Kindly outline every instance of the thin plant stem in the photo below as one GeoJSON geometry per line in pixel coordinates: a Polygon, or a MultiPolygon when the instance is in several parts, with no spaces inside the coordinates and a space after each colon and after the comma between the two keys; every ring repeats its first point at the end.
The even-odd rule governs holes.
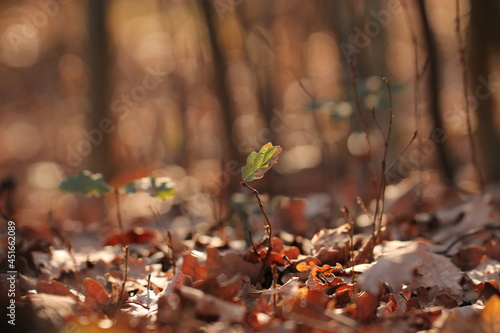
{"type": "Polygon", "coordinates": [[[248,230],[249,241],[250,241],[252,248],[256,255],[258,256],[259,260],[265,264],[264,260],[259,256],[259,253],[257,248],[253,240],[252,235],[250,230],[248,230]]]}
{"type": "Polygon", "coordinates": [[[389,167],[387,167],[385,172],[386,174],[393,168],[395,164],[401,157],[411,145],[415,140],[417,138],[418,138],[417,132],[416,130],[408,143],[407,143],[403,149],[398,155],[394,161],[393,161],[389,167]]]}
{"type": "Polygon", "coordinates": [[[172,235],[170,231],[167,231],[167,238],[168,242],[167,244],[171,252],[171,255],[169,255],[169,264],[172,265],[173,269],[173,273],[175,276],[176,272],[176,262],[174,256],[174,251],[173,244],[172,235]]]}
{"type": "MultiPolygon", "coordinates": [[[[383,78],[383,82],[384,81],[388,90],[390,107],[389,108],[389,122],[388,126],[387,135],[384,136],[381,126],[379,128],[384,139],[384,151],[382,160],[381,165],[381,172],[380,181],[375,210],[374,216],[374,220],[376,224],[375,242],[377,242],[381,232],[382,228],[382,224],[385,201],[386,177],[385,178],[386,168],[386,162],[388,150],[389,142],[392,131],[393,116],[392,99],[392,93],[390,88],[389,81],[385,78],[383,78]]],[[[373,112],[372,114],[375,120],[376,119],[375,112],[373,112]]]]}
{"type": "Polygon", "coordinates": [[[127,279],[128,281],[128,274],[129,254],[129,249],[128,245],[123,247],[124,257],[125,261],[124,276],[121,288],[121,291],[118,304],[116,305],[119,306],[120,306],[123,301],[126,301],[123,298],[123,293],[126,292],[126,288],[125,290],[127,279]]]}
{"type": "Polygon", "coordinates": [[[266,221],[266,225],[264,228],[268,236],[268,247],[265,259],[264,260],[263,270],[267,263],[272,251],[272,229],[270,221],[268,216],[266,212],[258,191],[254,188],[248,185],[248,183],[244,181],[243,180],[240,184],[244,187],[248,188],[255,196],[258,202],[258,205],[261,211],[264,216],[266,221]]]}
{"type": "Polygon", "coordinates": [[[147,283],[147,295],[148,303],[150,302],[150,298],[151,282],[151,274],[148,274],[147,283]]]}
{"type": "Polygon", "coordinates": [[[470,108],[468,96],[468,75],[466,60],[466,47],[461,34],[461,28],[460,11],[459,0],[456,0],[456,32],[458,41],[459,51],[458,49],[459,57],[462,69],[463,91],[464,103],[466,119],[467,132],[471,154],[471,161],[476,172],[478,179],[479,187],[481,193],[484,193],[484,184],[483,180],[482,173],[477,160],[477,156],[472,129],[470,113],[470,108]]]}
{"type": "Polygon", "coordinates": [[[122,247],[125,247],[125,241],[124,230],[122,221],[120,204],[119,191],[118,187],[115,187],[114,190],[115,197],[116,203],[116,211],[118,224],[120,232],[120,241],[122,245],[122,247]]]}
{"type": "Polygon", "coordinates": [[[373,226],[374,222],[371,215],[369,213],[361,197],[357,197],[357,202],[363,212],[364,213],[365,213],[370,220],[373,226]]]}
{"type": "Polygon", "coordinates": [[[355,277],[354,268],[355,264],[354,259],[354,243],[353,239],[354,233],[354,222],[350,214],[348,207],[345,204],[341,210],[344,214],[344,216],[349,225],[350,248],[350,256],[351,278],[351,283],[354,284],[355,282],[355,277]]]}

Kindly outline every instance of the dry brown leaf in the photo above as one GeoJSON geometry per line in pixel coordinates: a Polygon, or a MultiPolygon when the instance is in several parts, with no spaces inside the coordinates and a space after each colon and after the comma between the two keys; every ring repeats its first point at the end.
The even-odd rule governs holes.
{"type": "Polygon", "coordinates": [[[32,252],[33,260],[36,266],[40,266],[45,268],[50,274],[50,278],[55,279],[59,278],[62,273],[67,272],[75,271],[75,265],[72,257],[67,250],[53,250],[49,253],[41,252],[36,251],[32,252]]]}
{"type": "Polygon", "coordinates": [[[63,284],[56,281],[51,281],[50,283],[42,281],[41,281],[37,283],[36,289],[38,293],[42,293],[63,296],[67,296],[76,297],[68,288],[68,287],[63,284]]]}
{"type": "Polygon", "coordinates": [[[407,246],[398,249],[381,257],[367,270],[360,276],[359,281],[361,288],[375,295],[379,294],[382,282],[387,282],[389,286],[396,290],[401,289],[401,284],[411,282],[414,276],[413,273],[415,268],[421,264],[424,255],[428,247],[427,244],[419,242],[407,242],[407,246]]]}
{"type": "Polygon", "coordinates": [[[181,297],[195,303],[195,307],[197,315],[208,318],[216,317],[218,321],[227,322],[239,322],[243,319],[246,309],[244,306],[237,304],[224,301],[210,295],[205,294],[201,290],[185,286],[181,286],[179,290],[181,297]]]}
{"type": "Polygon", "coordinates": [[[486,303],[484,308],[480,315],[481,325],[483,329],[484,333],[496,333],[500,332],[500,296],[494,294],[486,303]]]}
{"type": "Polygon", "coordinates": [[[428,287],[438,286],[441,289],[449,288],[452,294],[457,295],[463,295],[463,290],[459,283],[463,274],[455,265],[453,265],[450,259],[444,256],[427,251],[425,251],[420,259],[421,263],[417,268],[417,273],[412,282],[412,286],[417,287],[421,286],[428,287]]]}
{"type": "Polygon", "coordinates": [[[199,262],[204,260],[204,255],[196,251],[192,251],[184,254],[183,259],[183,264],[181,270],[184,274],[192,277],[194,281],[202,280],[207,277],[207,271],[206,266],[199,262]]]}
{"type": "Polygon", "coordinates": [[[448,223],[453,224],[450,228],[445,228],[434,236],[433,240],[437,243],[448,241],[453,241],[455,236],[463,235],[467,231],[487,225],[498,221],[492,216],[493,210],[489,197],[486,196],[481,198],[475,198],[457,207],[453,207],[452,209],[438,211],[437,214],[438,220],[444,224],[448,223]],[[456,220],[460,221],[455,225],[456,220]]]}
{"type": "Polygon", "coordinates": [[[439,331],[441,333],[484,333],[481,327],[478,323],[479,319],[479,314],[473,314],[469,316],[466,316],[461,313],[457,311],[453,311],[443,314],[446,316],[444,322],[441,327],[439,331]]]}
{"type": "Polygon", "coordinates": [[[84,286],[85,304],[86,304],[93,309],[98,311],[102,311],[106,312],[106,308],[108,307],[111,302],[111,296],[105,291],[103,286],[98,282],[89,278],[85,278],[83,285],[84,286]]]}
{"type": "Polygon", "coordinates": [[[379,298],[375,295],[367,292],[363,292],[357,297],[356,304],[352,306],[352,304],[347,306],[347,310],[351,313],[352,318],[361,322],[364,322],[371,319],[375,316],[377,309],[379,305],[379,298]]]}
{"type": "Polygon", "coordinates": [[[42,294],[28,294],[28,300],[36,315],[36,319],[38,326],[47,330],[50,331],[55,328],[63,327],[67,319],[76,315],[77,301],[72,297],[67,296],[53,295],[44,293],[42,294]]]}
{"type": "Polygon", "coordinates": [[[441,290],[448,287],[459,303],[460,297],[463,292],[459,282],[462,276],[462,274],[458,268],[452,264],[449,258],[430,252],[426,243],[412,241],[407,243],[407,247],[402,247],[384,255],[379,258],[372,267],[371,267],[360,276],[359,283],[362,288],[374,294],[378,294],[381,286],[381,281],[387,282],[389,286],[395,290],[399,290],[402,284],[409,284],[415,289],[421,286],[428,287],[438,286],[441,290]]]}
{"type": "Polygon", "coordinates": [[[475,269],[470,271],[466,273],[472,280],[475,284],[479,284],[479,283],[493,280],[500,284],[500,262],[493,260],[488,260],[475,268],[475,269]]]}
{"type": "Polygon", "coordinates": [[[349,242],[349,232],[350,228],[349,224],[345,224],[333,229],[322,229],[312,237],[311,241],[315,253],[319,252],[322,248],[329,249],[340,249],[345,247],[349,242]]]}
{"type": "Polygon", "coordinates": [[[215,277],[210,277],[203,281],[198,281],[198,283],[194,283],[194,287],[201,290],[205,293],[226,301],[230,301],[240,294],[243,283],[238,275],[234,275],[231,279],[226,279],[228,278],[222,275],[215,277]]]}

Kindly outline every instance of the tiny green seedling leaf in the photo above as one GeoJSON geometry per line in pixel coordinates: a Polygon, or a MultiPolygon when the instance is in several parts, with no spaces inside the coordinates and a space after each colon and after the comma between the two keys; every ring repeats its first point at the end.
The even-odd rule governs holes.
{"type": "Polygon", "coordinates": [[[242,180],[245,182],[249,182],[263,177],[266,171],[270,169],[277,161],[280,153],[282,149],[280,146],[273,146],[271,142],[269,142],[263,146],[258,153],[254,151],[250,153],[247,159],[247,164],[241,169],[242,175],[242,180]]]}
{"type": "Polygon", "coordinates": [[[148,193],[152,197],[156,197],[162,200],[165,200],[173,198],[176,192],[175,185],[171,178],[167,177],[157,177],[153,175],[151,176],[142,178],[127,184],[123,189],[125,193],[129,193],[144,192],[148,193]]]}
{"type": "Polygon", "coordinates": [[[62,180],[58,188],[62,191],[73,193],[81,193],[89,197],[94,196],[98,197],[110,191],[111,189],[109,185],[103,180],[102,174],[97,173],[95,174],[87,170],[84,170],[75,175],[71,175],[62,180]]]}

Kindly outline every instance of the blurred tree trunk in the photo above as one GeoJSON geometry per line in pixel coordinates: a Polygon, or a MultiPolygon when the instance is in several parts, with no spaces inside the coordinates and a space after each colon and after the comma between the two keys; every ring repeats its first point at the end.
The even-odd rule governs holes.
{"type": "MultiPolygon", "coordinates": [[[[273,99],[276,94],[273,85],[269,84],[272,80],[267,70],[262,70],[270,60],[266,58],[268,49],[274,54],[275,52],[272,46],[266,38],[262,34],[258,27],[252,26],[245,15],[244,6],[239,6],[235,8],[235,13],[239,23],[243,29],[245,37],[246,37],[253,33],[262,43],[261,48],[265,52],[259,52],[258,63],[254,63],[248,56],[249,52],[245,52],[244,59],[247,65],[253,69],[257,84],[257,90],[256,94],[260,112],[265,120],[268,128],[271,130],[272,136],[271,140],[274,140],[276,134],[271,123],[273,116],[273,109],[276,104],[273,99]]],[[[269,30],[271,23],[272,14],[270,13],[260,20],[263,27],[269,30]]]]}
{"type": "Polygon", "coordinates": [[[92,147],[92,152],[89,157],[86,164],[91,171],[102,173],[109,180],[115,171],[111,150],[111,135],[101,128],[109,128],[110,125],[116,129],[116,124],[110,123],[113,119],[110,114],[109,105],[109,67],[108,32],[106,24],[106,19],[108,2],[99,0],[88,0],[88,53],[89,75],[89,89],[88,96],[91,107],[88,116],[88,122],[86,132],[90,143],[92,147]]]}
{"type": "Polygon", "coordinates": [[[425,2],[424,0],[418,0],[417,5],[419,16],[420,24],[423,34],[423,41],[426,47],[428,60],[428,69],[427,82],[426,86],[428,90],[427,97],[429,100],[429,110],[431,118],[434,122],[432,131],[430,136],[437,148],[438,155],[441,166],[441,170],[445,180],[448,185],[454,185],[454,179],[456,172],[456,167],[452,162],[449,155],[450,151],[446,144],[446,140],[444,124],[439,101],[439,96],[441,81],[439,66],[439,57],[435,39],[428,20],[425,2]]]}
{"type": "Polygon", "coordinates": [[[476,102],[477,110],[478,128],[476,133],[479,139],[479,151],[481,152],[483,163],[483,171],[486,176],[486,180],[497,182],[500,181],[500,155],[497,148],[500,147],[500,136],[495,126],[495,122],[493,114],[493,97],[494,89],[489,82],[489,58],[492,54],[493,46],[500,46],[500,39],[498,33],[500,30],[500,24],[499,1],[491,0],[486,0],[482,1],[471,1],[471,14],[470,23],[471,31],[468,47],[470,51],[470,56],[469,60],[471,76],[472,92],[476,102]]]}
{"type": "MultiPolygon", "coordinates": [[[[214,91],[218,99],[222,112],[223,126],[224,132],[221,138],[223,151],[226,152],[226,157],[231,161],[240,161],[240,155],[232,136],[232,132],[234,120],[234,114],[231,112],[230,97],[227,90],[227,64],[223,54],[220,48],[216,25],[214,21],[215,10],[211,1],[207,0],[201,1],[201,9],[206,21],[214,66],[214,91]]],[[[236,176],[231,178],[228,191],[231,193],[239,187],[236,176]]]]}

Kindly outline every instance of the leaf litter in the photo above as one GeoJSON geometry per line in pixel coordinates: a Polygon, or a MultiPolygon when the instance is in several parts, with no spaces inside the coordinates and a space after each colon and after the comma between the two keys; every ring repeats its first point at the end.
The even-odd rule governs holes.
{"type": "Polygon", "coordinates": [[[408,212],[406,207],[392,208],[392,232],[386,232],[385,239],[374,246],[372,255],[358,262],[351,262],[370,240],[370,234],[359,232],[352,235],[348,223],[321,229],[309,237],[279,232],[271,240],[272,250],[269,254],[265,239],[257,240],[243,248],[233,232],[219,230],[213,234],[188,235],[182,240],[177,235],[174,249],[163,230],[131,228],[125,232],[129,255],[125,254],[117,235],[103,238],[100,246],[94,239],[94,247],[74,249],[66,245],[45,247],[20,235],[19,244],[24,244],[23,266],[18,277],[19,291],[16,298],[19,313],[31,314],[33,320],[21,324],[24,331],[58,332],[85,331],[162,332],[166,331],[193,332],[254,332],[357,332],[368,329],[372,332],[495,332],[499,330],[500,300],[500,260],[498,217],[492,199],[481,198],[430,213],[438,222],[432,231],[417,224],[417,237],[398,239],[390,235],[405,235],[401,230],[415,225],[416,215],[409,219],[407,212],[397,220],[398,209],[408,212]]]}

